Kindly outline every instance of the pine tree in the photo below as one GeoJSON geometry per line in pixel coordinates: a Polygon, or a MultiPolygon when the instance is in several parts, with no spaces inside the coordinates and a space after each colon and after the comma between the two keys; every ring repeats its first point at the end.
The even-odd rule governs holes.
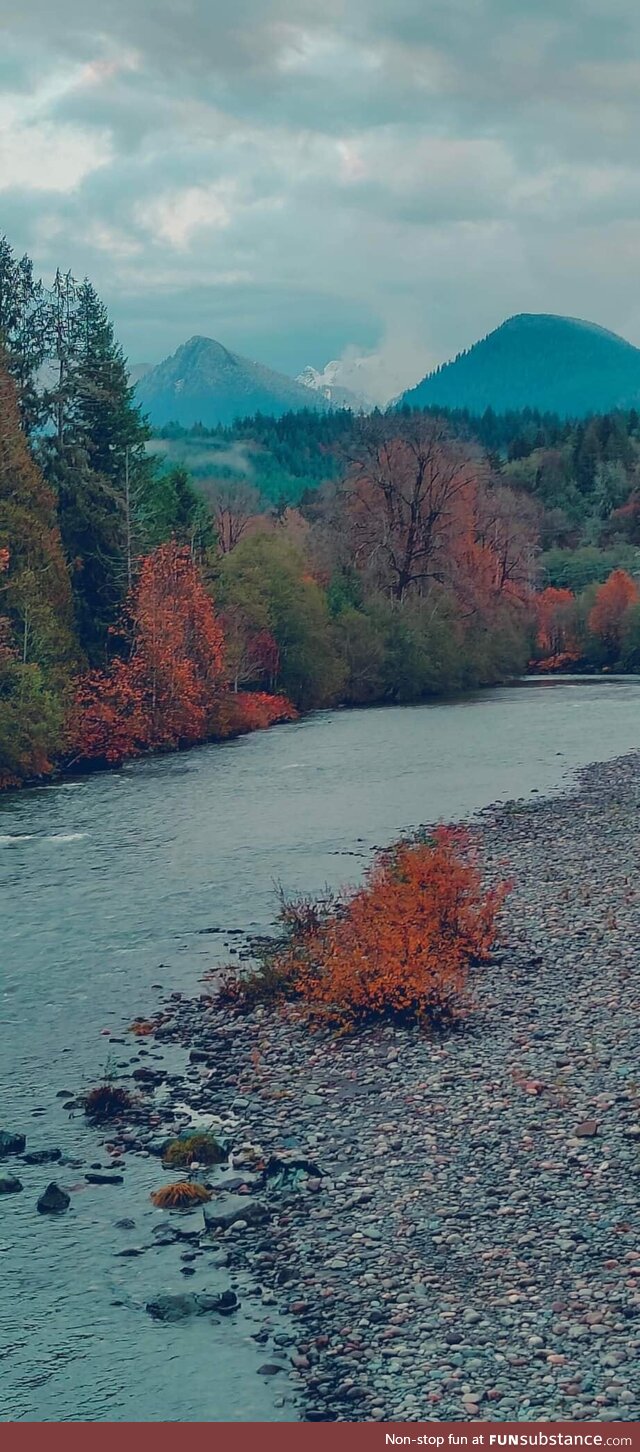
{"type": "Polygon", "coordinates": [[[16,385],[22,428],[30,435],[45,421],[46,405],[40,385],[39,374],[48,351],[49,335],[49,315],[42,283],[33,277],[33,264],[26,255],[19,259],[15,257],[7,239],[4,235],[0,240],[0,345],[3,349],[5,364],[16,385]]]}
{"type": "Polygon", "coordinates": [[[58,355],[61,360],[56,432],[49,446],[49,468],[58,493],[61,534],[72,572],[77,628],[82,647],[92,665],[103,665],[108,655],[110,629],[116,621],[123,599],[133,583],[135,559],[143,545],[139,513],[140,496],[148,489],[153,467],[144,450],[148,433],[134,400],[122,351],[117,343],[106,310],[91,284],[86,281],[76,288],[71,307],[65,312],[65,297],[60,307],[58,355]]]}

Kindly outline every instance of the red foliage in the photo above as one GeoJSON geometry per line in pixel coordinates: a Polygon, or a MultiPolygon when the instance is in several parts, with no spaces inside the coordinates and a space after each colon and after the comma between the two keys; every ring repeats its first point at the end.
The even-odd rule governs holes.
{"type": "Polygon", "coordinates": [[[547,674],[567,672],[571,671],[580,657],[578,652],[564,651],[529,662],[529,670],[534,673],[547,674]]]}
{"type": "Polygon", "coordinates": [[[113,764],[148,751],[170,749],[216,737],[227,737],[296,718],[296,712],[286,698],[262,693],[230,693],[223,679],[223,632],[189,551],[172,541],[142,560],[138,580],[128,602],[124,628],[132,649],[128,660],[116,660],[107,672],[91,672],[78,683],[69,731],[70,753],[75,760],[113,764]]]}
{"type": "Polygon", "coordinates": [[[72,752],[76,759],[116,762],[148,750],[166,749],[203,740],[210,734],[210,724],[222,686],[223,636],[212,606],[188,549],[171,542],[161,546],[142,561],[138,580],[128,603],[126,627],[132,647],[129,661],[116,661],[108,672],[91,672],[78,685],[71,725],[72,752]]]}
{"type": "Polygon", "coordinates": [[[400,844],[377,857],[361,889],[327,906],[310,904],[285,909],[284,918],[289,930],[288,939],[272,965],[313,1010],[341,1028],[386,1013],[416,1020],[450,1018],[461,1012],[469,965],[487,960],[496,936],[497,916],[510,885],[504,882],[485,892],[465,833],[439,828],[428,844],[400,844]]]}
{"type": "Polygon", "coordinates": [[[224,739],[237,735],[265,728],[297,719],[298,713],[289,700],[284,695],[272,695],[262,692],[249,692],[233,693],[229,692],[222,697],[217,705],[212,724],[212,733],[216,738],[224,739]]]}
{"type": "Polygon", "coordinates": [[[623,570],[619,569],[613,572],[597,591],[594,604],[588,619],[589,628],[612,655],[617,654],[620,644],[624,617],[629,607],[640,601],[640,591],[634,579],[623,570]]]}
{"type": "Polygon", "coordinates": [[[577,658],[577,652],[575,628],[575,597],[569,589],[549,587],[535,597],[536,625],[536,647],[542,656],[553,657],[568,653],[572,659],[577,658]]]}

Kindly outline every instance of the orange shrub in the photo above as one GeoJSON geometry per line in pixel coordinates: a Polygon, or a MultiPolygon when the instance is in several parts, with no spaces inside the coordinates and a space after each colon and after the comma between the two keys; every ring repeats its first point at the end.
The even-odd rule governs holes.
{"type": "Polygon", "coordinates": [[[283,695],[273,695],[263,692],[228,692],[220,698],[215,710],[211,726],[212,736],[219,738],[226,738],[297,719],[298,713],[289,700],[283,695]]]}
{"type": "Polygon", "coordinates": [[[487,961],[496,938],[497,918],[509,886],[506,882],[484,891],[468,835],[458,830],[438,829],[428,842],[400,843],[376,858],[361,889],[314,909],[313,904],[286,907],[283,914],[288,936],[269,967],[314,1011],[343,1028],[386,1014],[415,1021],[452,1019],[462,1010],[470,965],[487,961]]]}
{"type": "Polygon", "coordinates": [[[196,1183],[186,1181],[173,1183],[151,1193],[150,1198],[154,1205],[163,1209],[175,1209],[192,1208],[211,1199],[211,1192],[206,1187],[196,1183]]]}

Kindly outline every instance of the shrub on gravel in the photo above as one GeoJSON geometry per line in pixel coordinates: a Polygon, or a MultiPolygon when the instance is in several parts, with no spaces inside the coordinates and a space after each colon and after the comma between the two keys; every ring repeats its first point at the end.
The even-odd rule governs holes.
{"type": "Polygon", "coordinates": [[[469,967],[487,961],[496,939],[499,912],[510,885],[504,882],[485,890],[467,832],[442,828],[425,838],[403,841],[377,855],[360,889],[314,903],[308,901],[285,903],[281,915],[285,934],[255,974],[235,982],[236,995],[257,1003],[263,985],[263,997],[298,997],[312,1014],[344,1030],[379,1017],[392,1017],[407,1021],[439,1023],[455,1020],[464,1010],[469,967]]]}

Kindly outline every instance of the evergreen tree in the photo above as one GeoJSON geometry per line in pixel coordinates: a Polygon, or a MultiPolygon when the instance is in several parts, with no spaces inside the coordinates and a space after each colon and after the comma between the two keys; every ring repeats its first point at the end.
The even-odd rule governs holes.
{"type": "Polygon", "coordinates": [[[73,298],[61,285],[67,279],[58,279],[58,324],[57,353],[59,365],[58,396],[55,405],[56,430],[48,444],[50,474],[58,491],[60,525],[65,549],[71,567],[78,635],[83,649],[92,665],[106,662],[111,628],[115,623],[123,600],[133,581],[135,560],[144,544],[139,515],[140,498],[148,491],[154,466],[144,452],[148,433],[135,402],[122,351],[116,341],[104,306],[87,280],[74,290],[73,298]]]}
{"type": "Polygon", "coordinates": [[[34,278],[32,261],[25,255],[20,260],[15,257],[7,239],[4,235],[0,240],[0,345],[3,349],[5,364],[16,385],[22,426],[27,434],[32,434],[44,421],[46,408],[38,376],[48,351],[49,321],[43,284],[34,278]]]}

